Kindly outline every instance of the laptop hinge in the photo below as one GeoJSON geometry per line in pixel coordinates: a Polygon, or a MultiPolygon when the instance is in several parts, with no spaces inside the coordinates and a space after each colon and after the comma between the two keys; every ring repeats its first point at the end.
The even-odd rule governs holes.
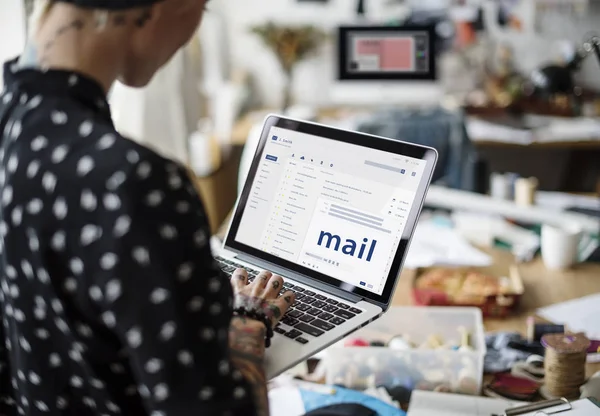
{"type": "Polygon", "coordinates": [[[236,253],[236,258],[242,261],[247,262],[273,272],[279,274],[285,278],[289,278],[304,284],[309,285],[317,289],[353,303],[357,303],[365,299],[362,297],[324,283],[322,283],[293,271],[255,257],[246,255],[241,253],[236,253]]]}

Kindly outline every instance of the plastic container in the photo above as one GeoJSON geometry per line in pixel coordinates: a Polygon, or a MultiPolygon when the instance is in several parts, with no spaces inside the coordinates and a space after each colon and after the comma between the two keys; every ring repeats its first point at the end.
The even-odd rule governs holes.
{"type": "Polygon", "coordinates": [[[357,338],[388,343],[393,337],[402,336],[416,347],[411,349],[397,350],[386,347],[343,347],[343,343],[339,343],[327,350],[326,361],[326,380],[328,384],[335,384],[354,389],[362,390],[371,387],[404,388],[410,390],[416,389],[477,395],[481,392],[483,373],[483,366],[486,349],[481,309],[466,307],[392,307],[386,314],[366,327],[351,335],[351,338],[357,338]],[[421,346],[433,337],[445,345],[437,349],[426,349],[421,346]],[[461,327],[470,334],[469,348],[458,348],[461,343],[461,327]]]}

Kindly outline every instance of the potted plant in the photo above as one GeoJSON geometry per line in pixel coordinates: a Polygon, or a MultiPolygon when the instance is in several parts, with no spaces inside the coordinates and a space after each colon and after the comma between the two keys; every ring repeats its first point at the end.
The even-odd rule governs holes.
{"type": "Polygon", "coordinates": [[[278,25],[270,22],[262,25],[253,27],[252,30],[275,55],[285,75],[285,84],[283,98],[282,110],[284,111],[288,109],[292,103],[292,97],[293,73],[296,66],[299,62],[307,58],[316,52],[326,38],[325,32],[311,25],[292,26],[278,25]]]}

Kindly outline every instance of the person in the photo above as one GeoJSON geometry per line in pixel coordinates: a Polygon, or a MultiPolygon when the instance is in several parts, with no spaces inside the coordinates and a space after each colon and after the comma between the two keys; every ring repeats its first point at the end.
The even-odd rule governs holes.
{"type": "Polygon", "coordinates": [[[223,275],[208,246],[210,237],[205,212],[185,168],[116,133],[106,95],[117,78],[128,86],[142,87],[195,32],[204,12],[205,0],[36,0],[33,33],[22,56],[5,64],[5,89],[0,97],[0,261],[0,415],[268,415],[268,406],[263,358],[269,334],[294,300],[293,292],[283,292],[282,277],[262,271],[251,284],[245,271],[237,269],[231,281],[223,275]]]}

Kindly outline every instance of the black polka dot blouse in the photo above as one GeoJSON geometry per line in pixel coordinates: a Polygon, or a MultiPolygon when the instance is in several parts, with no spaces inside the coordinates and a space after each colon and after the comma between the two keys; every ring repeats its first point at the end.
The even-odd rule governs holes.
{"type": "Polygon", "coordinates": [[[221,276],[209,249],[209,235],[204,209],[183,167],[116,133],[104,93],[97,83],[77,73],[58,71],[17,70],[14,60],[4,65],[5,88],[0,98],[0,415],[153,415],[254,415],[251,393],[241,373],[233,368],[228,355],[228,329],[232,314],[232,289],[227,279],[221,276]]]}

